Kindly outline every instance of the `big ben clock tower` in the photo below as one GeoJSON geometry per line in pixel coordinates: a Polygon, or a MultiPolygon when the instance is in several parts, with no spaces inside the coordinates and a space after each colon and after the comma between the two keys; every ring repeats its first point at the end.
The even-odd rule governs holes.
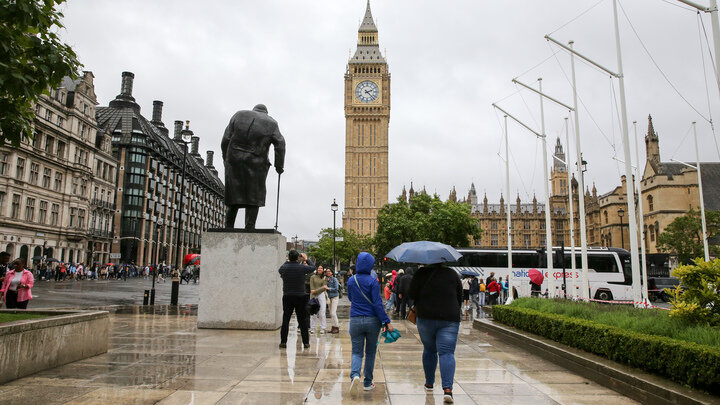
{"type": "Polygon", "coordinates": [[[358,233],[374,236],[377,228],[377,215],[381,207],[388,202],[388,131],[390,112],[390,76],[387,63],[379,49],[378,32],[371,13],[370,4],[368,0],[365,15],[358,31],[357,49],[353,57],[349,60],[345,75],[345,88],[346,146],[345,177],[345,207],[343,215],[343,228],[354,230],[358,233]]]}

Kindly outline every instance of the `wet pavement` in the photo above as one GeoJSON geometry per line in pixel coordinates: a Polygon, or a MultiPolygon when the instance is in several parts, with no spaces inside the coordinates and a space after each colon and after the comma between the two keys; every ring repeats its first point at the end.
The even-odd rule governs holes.
{"type": "MultiPolygon", "coordinates": [[[[442,390],[437,386],[433,393],[425,393],[421,359],[422,347],[415,326],[405,321],[395,321],[403,337],[393,344],[380,343],[375,368],[375,390],[354,395],[348,393],[351,342],[347,330],[347,319],[342,319],[340,335],[311,335],[311,349],[303,349],[293,324],[286,349],[278,349],[279,331],[246,331],[197,329],[195,311],[171,311],[166,316],[159,306],[154,314],[112,314],[109,353],[38,373],[0,386],[0,403],[85,404],[293,404],[307,403],[328,404],[442,404],[442,390]]],[[[504,404],[631,404],[635,402],[556,365],[474,329],[468,319],[462,323],[456,354],[457,367],[454,386],[455,404],[499,403],[504,404]]],[[[435,381],[440,381],[439,371],[435,381]]]]}
{"type": "MultiPolygon", "coordinates": [[[[68,280],[61,282],[36,280],[32,290],[33,298],[28,308],[35,308],[80,307],[118,305],[140,305],[143,301],[144,290],[150,290],[152,286],[152,278],[146,279],[141,277],[124,280],[88,280],[76,281],[68,280]]],[[[198,305],[198,298],[199,284],[186,284],[180,284],[178,303],[182,305],[198,305]]],[[[157,280],[155,285],[156,293],[155,303],[159,305],[170,303],[171,289],[171,278],[164,282],[157,280]]]]}

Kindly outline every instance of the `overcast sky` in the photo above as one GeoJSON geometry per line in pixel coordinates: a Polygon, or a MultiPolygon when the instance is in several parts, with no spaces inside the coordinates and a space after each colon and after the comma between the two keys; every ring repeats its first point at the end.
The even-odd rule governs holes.
{"type": "MultiPolygon", "coordinates": [[[[174,120],[190,120],[191,129],[200,137],[201,154],[214,149],[221,180],[224,174],[218,146],[231,114],[263,102],[279,124],[288,146],[280,200],[279,230],[288,237],[316,239],[320,228],[332,226],[332,199],[343,207],[345,118],[343,108],[343,79],[350,50],[355,50],[358,24],[365,11],[365,0],[161,1],[121,1],[70,0],[63,8],[66,28],[61,35],[77,52],[86,69],[93,72],[100,105],[105,107],[120,91],[121,71],[135,72],[133,95],[149,120],[154,99],[164,101],[163,122],[171,129],[174,120]]],[[[391,74],[392,106],[389,133],[389,177],[391,202],[412,180],[417,190],[424,187],[446,199],[453,185],[462,197],[474,181],[480,197],[486,192],[490,202],[497,202],[505,187],[504,163],[497,155],[504,152],[502,118],[490,104],[502,100],[499,105],[540,131],[539,97],[510,83],[515,76],[530,85],[543,76],[543,90],[567,104],[573,104],[568,53],[548,44],[545,33],[564,43],[574,39],[576,50],[617,72],[611,0],[545,0],[487,1],[373,0],[371,6],[379,31],[380,49],[386,50],[391,74]]],[[[719,161],[718,146],[706,119],[717,112],[719,95],[697,14],[674,0],[623,0],[627,16],[661,70],[700,115],[673,90],[645,52],[624,15],[620,11],[623,60],[631,137],[633,120],[641,137],[646,133],[649,113],[660,136],[661,159],[695,160],[690,122],[697,121],[701,161],[719,161]],[[703,73],[703,49],[707,74],[703,73]]],[[[583,104],[579,118],[583,155],[589,163],[585,181],[603,194],[617,185],[625,167],[612,157],[623,158],[619,111],[618,82],[596,68],[577,61],[578,92],[583,104]]],[[[509,126],[511,154],[511,198],[543,200],[541,145],[534,136],[514,123],[509,126]]],[[[545,118],[550,152],[558,135],[564,140],[564,118],[568,112],[545,102],[545,118]]],[[[277,174],[269,172],[267,202],[258,219],[258,228],[274,226],[277,174]]],[[[711,41],[709,16],[702,16],[711,41]]],[[[645,149],[641,139],[641,168],[645,163],[645,149]]]]}

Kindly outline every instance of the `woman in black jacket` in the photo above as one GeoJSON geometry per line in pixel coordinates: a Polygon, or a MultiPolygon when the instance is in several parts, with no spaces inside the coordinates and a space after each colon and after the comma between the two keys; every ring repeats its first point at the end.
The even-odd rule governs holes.
{"type": "Polygon", "coordinates": [[[461,317],[461,305],[463,297],[462,285],[458,274],[453,270],[441,264],[433,264],[419,269],[414,276],[410,285],[409,298],[414,301],[417,318],[417,328],[424,348],[422,358],[426,390],[432,391],[434,383],[435,371],[439,360],[441,376],[445,402],[453,403],[452,388],[455,370],[455,360],[454,356],[461,317]]]}

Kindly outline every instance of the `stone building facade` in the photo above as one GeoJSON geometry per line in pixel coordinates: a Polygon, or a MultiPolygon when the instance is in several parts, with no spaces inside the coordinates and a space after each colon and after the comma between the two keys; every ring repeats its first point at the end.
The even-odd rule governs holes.
{"type": "Polygon", "coordinates": [[[381,207],[388,202],[388,130],[390,114],[390,75],[387,62],[379,50],[378,31],[374,22],[368,1],[365,15],[358,31],[358,40],[356,53],[349,61],[346,69],[344,91],[344,106],[346,122],[345,177],[345,192],[343,218],[343,227],[364,234],[374,235],[377,228],[377,215],[381,207]]]}
{"type": "MultiPolygon", "coordinates": [[[[646,162],[641,182],[644,225],[643,233],[648,254],[663,253],[657,246],[657,238],[664,228],[676,218],[685,214],[691,209],[699,210],[697,171],[680,163],[662,162],[660,158],[659,137],[649,116],[648,131],[645,138],[646,148],[646,162]]],[[[591,190],[585,190],[587,245],[629,249],[629,237],[626,188],[626,177],[621,176],[619,185],[606,193],[598,196],[595,185],[591,190]]],[[[569,213],[567,169],[563,148],[558,138],[555,147],[555,157],[550,179],[552,192],[550,199],[553,245],[558,247],[563,240],[565,245],[570,247],[569,213]]],[[[522,203],[517,196],[516,203],[510,205],[512,227],[513,247],[539,249],[545,246],[545,207],[534,198],[531,203],[522,203]]],[[[472,213],[478,220],[483,232],[482,239],[472,241],[475,247],[507,247],[505,201],[501,194],[499,204],[488,203],[487,196],[479,203],[474,183],[464,201],[472,206],[472,213]]],[[[720,163],[701,163],[705,210],[720,210],[720,163]]],[[[573,176],[570,180],[572,192],[575,245],[580,246],[577,183],[573,176]]],[[[453,199],[454,189],[448,198],[453,199]]]]}
{"type": "Polygon", "coordinates": [[[49,95],[42,95],[35,108],[34,139],[23,143],[17,148],[6,146],[0,147],[0,248],[15,257],[46,260],[52,258],[62,261],[81,263],[104,262],[108,260],[114,234],[115,190],[118,163],[112,154],[110,134],[98,127],[95,116],[97,100],[94,88],[94,75],[90,72],[85,72],[76,80],[65,78],[58,89],[52,89],[49,95]]]}
{"type": "Polygon", "coordinates": [[[224,187],[213,164],[213,152],[208,150],[205,162],[199,153],[199,137],[193,134],[188,125],[184,128],[182,121],[175,121],[173,138],[162,121],[162,101],[153,101],[152,120],[147,120],[140,112],[140,107],[132,95],[134,73],[122,72],[121,93],[106,107],[98,107],[97,112],[98,126],[110,134],[112,142],[112,152],[119,164],[116,199],[118,210],[114,218],[116,232],[111,251],[115,260],[121,263],[151,264],[158,263],[177,264],[186,253],[199,252],[202,231],[222,226],[225,212],[224,197],[224,187]],[[191,135],[191,144],[188,151],[180,136],[184,133],[191,135]],[[181,213],[181,191],[184,179],[184,193],[181,213]],[[185,179],[181,174],[185,160],[185,179]],[[180,244],[176,243],[179,232],[180,244]]]}

